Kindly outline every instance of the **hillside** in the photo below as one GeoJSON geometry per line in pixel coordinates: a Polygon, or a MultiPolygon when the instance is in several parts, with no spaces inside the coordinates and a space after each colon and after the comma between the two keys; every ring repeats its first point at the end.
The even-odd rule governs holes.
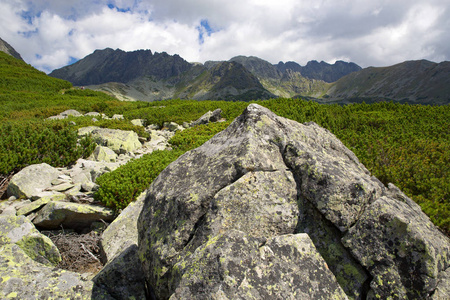
{"type": "Polygon", "coordinates": [[[373,67],[366,68],[360,71],[352,73],[340,79],[332,85],[327,92],[327,96],[330,100],[343,99],[365,99],[369,101],[378,99],[391,100],[410,103],[433,104],[446,104],[450,103],[450,62],[436,63],[424,60],[418,61],[409,61],[398,64],[392,66],[379,68],[373,67]]]}

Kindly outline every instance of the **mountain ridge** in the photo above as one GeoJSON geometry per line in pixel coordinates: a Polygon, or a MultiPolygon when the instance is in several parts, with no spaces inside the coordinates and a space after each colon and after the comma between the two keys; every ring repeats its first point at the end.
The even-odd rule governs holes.
{"type": "Polygon", "coordinates": [[[129,52],[107,48],[103,50],[97,50],[74,64],[53,71],[48,75],[70,81],[75,85],[82,85],[95,90],[102,90],[122,100],[135,100],[150,101],[174,98],[204,100],[245,100],[266,99],[272,97],[307,97],[321,103],[340,103],[393,101],[428,104],[450,104],[450,62],[435,63],[423,60],[419,61],[408,61],[386,67],[369,67],[364,69],[352,62],[336,61],[333,65],[325,62],[311,61],[304,66],[291,61],[274,64],[254,56],[236,56],[227,61],[208,61],[204,63],[189,63],[178,55],[170,55],[165,52],[159,53],[148,50],[138,50],[129,52]],[[217,68],[230,68],[229,72],[222,72],[217,78],[217,68]],[[231,77],[242,78],[242,82],[238,82],[231,77]],[[218,77],[228,75],[223,81],[218,77]],[[244,88],[245,83],[250,85],[244,88]]]}
{"type": "Polygon", "coordinates": [[[416,60],[414,61],[407,61],[392,66],[384,67],[369,67],[343,77],[334,83],[327,92],[327,96],[331,99],[355,98],[366,99],[381,98],[411,103],[432,104],[450,104],[450,62],[446,61],[440,63],[436,63],[425,60],[416,60]]]}

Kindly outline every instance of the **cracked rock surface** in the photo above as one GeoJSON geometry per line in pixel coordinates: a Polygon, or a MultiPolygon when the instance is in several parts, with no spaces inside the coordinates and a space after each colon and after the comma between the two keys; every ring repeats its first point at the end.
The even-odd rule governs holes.
{"type": "Polygon", "coordinates": [[[433,295],[438,283],[442,286],[443,273],[449,266],[450,240],[437,230],[415,204],[394,186],[386,187],[370,173],[358,160],[333,134],[314,123],[301,124],[278,116],[257,104],[251,104],[229,127],[198,148],[186,153],[166,168],[150,186],[138,221],[139,255],[145,274],[149,295],[157,299],[325,299],[425,298],[433,295]],[[407,218],[414,218],[414,222],[404,225],[407,218]]]}

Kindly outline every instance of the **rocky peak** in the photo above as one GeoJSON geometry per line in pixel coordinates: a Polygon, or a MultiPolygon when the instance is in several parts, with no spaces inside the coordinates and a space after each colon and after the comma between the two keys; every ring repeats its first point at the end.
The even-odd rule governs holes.
{"type": "Polygon", "coordinates": [[[259,78],[268,79],[266,78],[275,79],[280,79],[282,75],[273,65],[266,61],[254,56],[247,57],[245,56],[237,56],[230,59],[231,62],[236,62],[241,64],[248,70],[253,74],[259,78]]]}
{"type": "Polygon", "coordinates": [[[289,298],[310,299],[371,299],[380,298],[421,299],[429,297],[442,287],[437,279],[444,277],[450,266],[450,241],[436,228],[415,203],[393,185],[386,187],[369,173],[352,152],[328,131],[313,123],[302,124],[277,116],[267,109],[252,103],[229,127],[198,148],[186,153],[166,168],[150,186],[138,221],[139,243],[139,254],[150,292],[160,299],[230,298],[283,299],[289,298]]]}
{"type": "Polygon", "coordinates": [[[296,72],[300,72],[302,76],[311,79],[321,80],[327,82],[334,82],[344,76],[357,71],[361,70],[361,67],[351,62],[337,61],[332,65],[327,63],[323,61],[319,62],[315,60],[310,61],[303,67],[295,62],[285,62],[287,63],[279,62],[276,66],[279,71],[286,72],[287,70],[291,70],[296,72]]]}
{"type": "Polygon", "coordinates": [[[21,56],[12,46],[2,39],[0,37],[0,51],[4,52],[18,59],[23,60],[21,56]]]}
{"type": "Polygon", "coordinates": [[[162,80],[178,76],[191,68],[191,64],[186,61],[177,55],[171,56],[165,52],[159,53],[157,52],[153,53],[149,50],[140,50],[128,52],[118,49],[114,50],[110,48],[102,50],[98,50],[73,64],[53,71],[48,75],[58,78],[64,79],[69,81],[76,85],[90,85],[114,82],[126,83],[136,78],[148,76],[153,77],[158,80],[162,80]]]}

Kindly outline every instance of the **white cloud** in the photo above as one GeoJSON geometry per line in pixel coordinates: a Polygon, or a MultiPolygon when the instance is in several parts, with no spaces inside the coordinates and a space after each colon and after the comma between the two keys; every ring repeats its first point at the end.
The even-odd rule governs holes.
{"type": "Polygon", "coordinates": [[[0,22],[0,36],[14,47],[27,62],[47,72],[65,65],[74,57],[79,59],[98,49],[109,47],[126,50],[149,49],[155,52],[165,51],[171,54],[179,54],[188,61],[225,60],[237,55],[254,55],[274,63],[291,60],[303,64],[310,60],[324,60],[330,62],[339,59],[356,62],[364,67],[371,65],[377,66],[394,64],[406,60],[423,58],[438,61],[450,59],[449,33],[450,23],[450,2],[438,0],[318,0],[313,2],[304,0],[194,0],[188,2],[184,0],[79,0],[71,1],[49,0],[0,0],[3,13],[0,22]],[[207,32],[200,22],[207,22],[211,30],[207,32]]]}

